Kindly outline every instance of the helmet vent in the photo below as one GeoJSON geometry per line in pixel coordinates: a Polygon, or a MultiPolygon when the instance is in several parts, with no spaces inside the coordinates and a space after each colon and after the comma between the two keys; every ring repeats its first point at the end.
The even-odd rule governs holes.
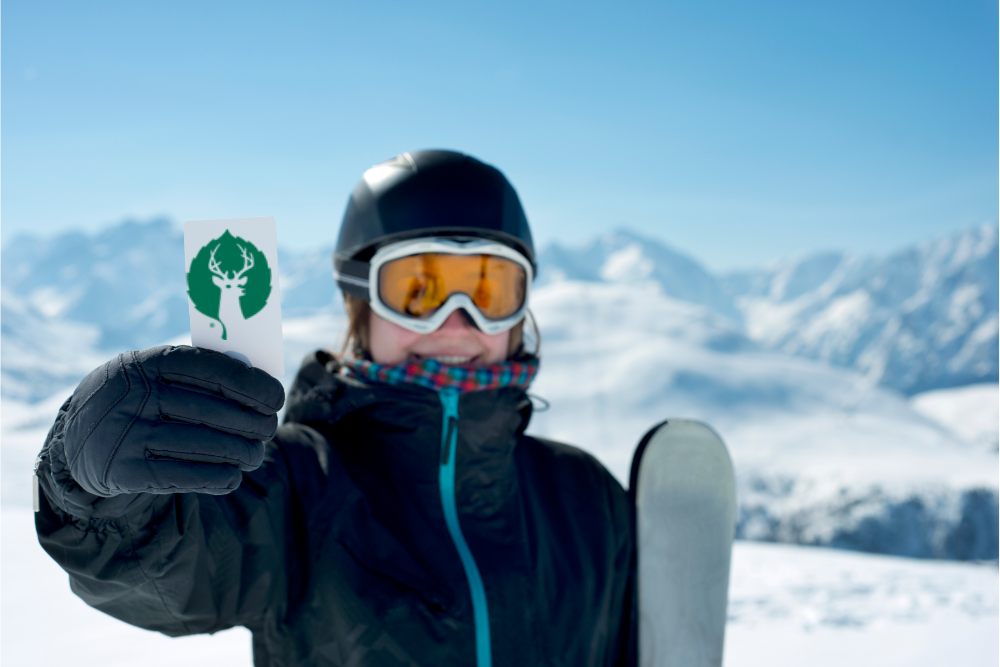
{"type": "Polygon", "coordinates": [[[417,166],[412,156],[407,151],[401,154],[377,164],[372,169],[383,167],[393,167],[407,169],[414,172],[417,172],[417,166]]]}

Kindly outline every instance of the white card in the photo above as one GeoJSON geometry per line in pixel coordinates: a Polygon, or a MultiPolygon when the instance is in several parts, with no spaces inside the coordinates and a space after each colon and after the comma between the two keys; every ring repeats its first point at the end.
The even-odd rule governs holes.
{"type": "Polygon", "coordinates": [[[275,221],[273,217],[190,221],[184,222],[184,243],[192,345],[219,351],[276,376],[284,375],[283,346],[275,221]]]}

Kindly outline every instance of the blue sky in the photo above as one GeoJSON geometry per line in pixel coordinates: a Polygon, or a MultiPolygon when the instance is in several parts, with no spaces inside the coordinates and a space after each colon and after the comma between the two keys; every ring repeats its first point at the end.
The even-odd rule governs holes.
{"type": "Polygon", "coordinates": [[[504,170],[521,194],[540,246],[554,239],[573,244],[623,225],[689,252],[716,270],[751,266],[790,254],[829,247],[876,253],[998,218],[998,5],[984,2],[692,3],[273,3],[60,3],[17,0],[4,3],[2,19],[2,235],[4,242],[20,233],[49,234],[73,227],[95,229],[128,216],[168,215],[175,220],[274,215],[279,222],[279,243],[300,249],[333,242],[347,196],[365,167],[402,151],[433,147],[462,149],[504,170]]]}

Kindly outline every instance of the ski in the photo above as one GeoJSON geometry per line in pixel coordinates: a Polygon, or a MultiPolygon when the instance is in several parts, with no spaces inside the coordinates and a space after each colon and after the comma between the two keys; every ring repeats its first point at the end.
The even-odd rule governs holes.
{"type": "Polygon", "coordinates": [[[638,597],[638,655],[640,667],[716,667],[722,664],[732,543],[735,529],[735,486],[731,460],[722,439],[706,425],[694,421],[670,420],[651,429],[641,441],[633,457],[630,487],[636,510],[638,597]]]}

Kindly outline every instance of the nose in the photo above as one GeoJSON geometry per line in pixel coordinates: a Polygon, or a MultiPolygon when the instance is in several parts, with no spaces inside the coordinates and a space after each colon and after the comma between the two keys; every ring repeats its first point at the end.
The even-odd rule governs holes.
{"type": "Polygon", "coordinates": [[[448,334],[463,334],[467,331],[475,328],[470,318],[462,308],[451,313],[445,321],[437,331],[448,334]]]}

